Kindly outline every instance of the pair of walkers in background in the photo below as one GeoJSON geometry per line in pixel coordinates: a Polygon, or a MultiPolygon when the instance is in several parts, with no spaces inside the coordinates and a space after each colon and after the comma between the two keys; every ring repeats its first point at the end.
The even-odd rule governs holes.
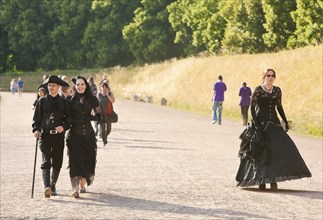
{"type": "MultiPolygon", "coordinates": [[[[224,98],[224,93],[226,92],[227,88],[226,84],[223,82],[223,78],[222,75],[218,75],[218,80],[213,86],[213,92],[212,99],[213,103],[212,110],[212,124],[216,124],[217,122],[220,126],[222,123],[222,114],[224,98]]],[[[248,121],[248,111],[250,104],[251,89],[247,86],[246,82],[245,81],[239,91],[240,100],[239,104],[241,108],[241,113],[243,120],[243,125],[246,126],[248,121]]]]}
{"type": "Polygon", "coordinates": [[[24,82],[19,76],[17,83],[15,79],[12,79],[10,83],[10,90],[13,96],[16,92],[17,91],[18,91],[18,95],[21,96],[22,96],[23,91],[24,87],[24,82]]]}

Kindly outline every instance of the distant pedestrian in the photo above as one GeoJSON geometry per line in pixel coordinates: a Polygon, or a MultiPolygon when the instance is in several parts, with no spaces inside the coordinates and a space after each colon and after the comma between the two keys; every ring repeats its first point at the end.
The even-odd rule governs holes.
{"type": "Polygon", "coordinates": [[[10,88],[12,95],[14,95],[17,89],[17,84],[15,80],[16,79],[12,79],[10,83],[10,88]]]}
{"type": "Polygon", "coordinates": [[[94,96],[97,96],[97,87],[95,83],[94,84],[94,80],[92,76],[90,76],[87,81],[90,87],[90,89],[94,96]]]}
{"type": "Polygon", "coordinates": [[[42,80],[43,82],[47,80],[49,76],[46,74],[44,74],[42,78],[42,80]]]}
{"type": "Polygon", "coordinates": [[[100,138],[101,136],[103,143],[104,147],[107,143],[107,138],[110,133],[112,128],[112,124],[110,118],[112,115],[112,105],[115,101],[115,98],[112,92],[108,83],[104,81],[104,82],[100,84],[100,91],[98,94],[98,98],[102,114],[102,119],[100,123],[100,138]]]}
{"type": "Polygon", "coordinates": [[[241,110],[241,112],[243,120],[243,126],[246,126],[248,121],[248,111],[250,104],[250,97],[252,94],[250,87],[248,87],[246,82],[243,82],[242,86],[239,91],[240,101],[239,106],[240,104],[241,110]]]}
{"type": "MultiPolygon", "coordinates": [[[[42,84],[47,80],[49,76],[46,74],[44,74],[42,78],[42,82],[39,87],[42,87],[42,84]]],[[[46,94],[48,94],[49,93],[48,88],[47,86],[44,86],[46,94]]]]}
{"type": "Polygon", "coordinates": [[[20,78],[19,78],[17,83],[18,87],[18,92],[19,96],[22,96],[22,94],[24,87],[24,81],[20,78]]]}
{"type": "Polygon", "coordinates": [[[40,87],[39,87],[37,92],[36,99],[33,104],[33,106],[32,110],[34,110],[39,99],[45,96],[46,95],[46,91],[44,87],[46,86],[42,86],[40,87]]]}
{"type": "MultiPolygon", "coordinates": [[[[69,86],[61,86],[59,93],[60,96],[66,99],[70,100],[72,96],[71,87],[69,86]]],[[[69,83],[68,81],[68,77],[64,75],[60,77],[62,78],[61,79],[67,83],[69,83]]]]}
{"type": "Polygon", "coordinates": [[[224,94],[227,89],[226,85],[223,81],[223,79],[222,75],[219,75],[218,77],[218,81],[214,84],[213,89],[213,94],[212,98],[213,104],[212,115],[213,119],[212,124],[218,123],[220,126],[222,123],[222,112],[223,108],[224,94]]]}

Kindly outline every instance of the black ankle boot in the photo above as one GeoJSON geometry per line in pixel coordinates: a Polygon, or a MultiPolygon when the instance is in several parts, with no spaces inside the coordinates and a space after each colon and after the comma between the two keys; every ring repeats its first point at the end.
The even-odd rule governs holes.
{"type": "Polygon", "coordinates": [[[269,184],[271,185],[271,190],[278,190],[278,186],[276,182],[274,183],[269,184]]]}
{"type": "Polygon", "coordinates": [[[57,196],[56,187],[56,183],[58,179],[60,171],[61,170],[57,170],[53,169],[52,171],[51,182],[51,188],[52,192],[51,194],[55,196],[56,194],[57,196]]]}
{"type": "Polygon", "coordinates": [[[265,190],[266,188],[266,184],[259,184],[259,189],[261,190],[265,190]]]}

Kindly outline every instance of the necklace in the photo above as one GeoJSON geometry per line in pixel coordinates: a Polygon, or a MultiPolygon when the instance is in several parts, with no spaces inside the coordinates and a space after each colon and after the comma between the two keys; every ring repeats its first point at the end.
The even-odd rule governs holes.
{"type": "Polygon", "coordinates": [[[270,87],[268,90],[265,84],[262,84],[262,86],[263,90],[269,93],[272,93],[273,87],[274,86],[270,86],[270,87]]]}

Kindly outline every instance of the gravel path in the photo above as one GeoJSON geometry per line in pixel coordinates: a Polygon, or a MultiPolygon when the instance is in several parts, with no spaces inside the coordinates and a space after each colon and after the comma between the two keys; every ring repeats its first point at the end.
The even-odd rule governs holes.
{"type": "Polygon", "coordinates": [[[322,138],[313,138],[291,135],[313,175],[312,178],[283,182],[278,184],[279,189],[276,193],[271,191],[259,192],[257,188],[243,189],[236,187],[235,177],[239,163],[237,153],[239,146],[239,135],[243,129],[242,124],[225,120],[225,108],[223,126],[211,125],[210,117],[205,117],[160,106],[126,100],[116,100],[115,109],[119,115],[119,122],[114,124],[107,147],[102,147],[102,142],[98,140],[98,151],[96,175],[94,185],[87,187],[88,193],[82,194],[80,199],[71,198],[71,189],[67,166],[67,157],[65,152],[63,167],[57,185],[59,196],[44,199],[40,168],[41,156],[38,149],[38,155],[34,199],[31,198],[31,189],[35,147],[35,140],[31,132],[32,112],[31,108],[36,94],[23,94],[22,98],[2,91],[1,99],[1,219],[322,219],[323,200],[322,181],[322,138]]]}

